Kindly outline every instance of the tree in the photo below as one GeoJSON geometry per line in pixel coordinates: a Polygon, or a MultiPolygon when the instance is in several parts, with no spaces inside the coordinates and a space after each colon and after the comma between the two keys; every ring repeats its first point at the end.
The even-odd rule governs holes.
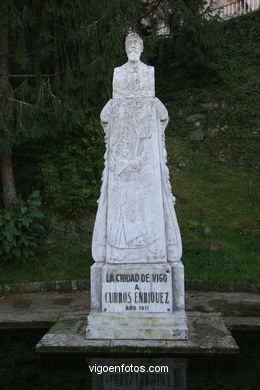
{"type": "MultiPolygon", "coordinates": [[[[160,41],[157,36],[158,23],[162,20],[167,20],[171,27],[173,46],[173,56],[178,57],[179,63],[197,64],[197,58],[203,57],[205,45],[201,44],[205,38],[205,30],[200,30],[201,20],[198,16],[203,0],[195,0],[191,2],[184,0],[87,0],[2,0],[0,8],[0,96],[1,110],[0,133],[0,160],[4,205],[15,202],[16,193],[12,162],[12,154],[15,145],[28,140],[34,140],[61,132],[70,131],[80,134],[81,129],[93,111],[98,111],[110,95],[112,71],[114,67],[125,61],[124,39],[129,27],[138,32],[148,41],[160,41]]],[[[146,45],[145,60],[149,58],[149,45],[146,45]]]]}
{"type": "MultiPolygon", "coordinates": [[[[14,181],[12,162],[11,153],[8,149],[4,143],[2,145],[2,150],[0,156],[0,160],[1,174],[3,186],[3,196],[4,204],[7,205],[11,204],[16,198],[16,193],[14,181]]],[[[7,32],[0,32],[0,90],[3,94],[8,91],[9,83],[8,79],[9,69],[9,41],[7,32]]],[[[8,135],[8,129],[4,127],[5,135],[4,141],[7,141],[8,135]]]]}
{"type": "Polygon", "coordinates": [[[0,91],[1,111],[0,134],[0,159],[4,204],[9,205],[15,201],[16,193],[12,163],[12,152],[15,145],[30,139],[36,139],[61,130],[76,131],[80,129],[87,117],[95,108],[100,107],[110,93],[112,69],[124,54],[122,42],[129,26],[134,26],[141,12],[140,0],[132,0],[128,2],[121,0],[62,0],[4,0],[1,4],[0,39],[0,91]]]}
{"type": "Polygon", "coordinates": [[[179,19],[181,22],[177,31],[176,30],[175,52],[180,66],[186,68],[192,76],[197,76],[208,71],[211,66],[212,58],[212,50],[214,45],[213,41],[213,37],[211,33],[212,29],[211,28],[215,20],[212,16],[212,2],[204,0],[196,0],[191,2],[187,0],[179,0],[178,10],[180,15],[179,19]]]}
{"type": "Polygon", "coordinates": [[[213,17],[213,11],[214,0],[160,0],[162,1],[149,0],[150,8],[147,12],[145,34],[156,35],[162,31],[166,32],[167,39],[156,40],[159,47],[158,52],[158,61],[162,63],[167,60],[175,63],[175,71],[186,71],[186,76],[197,77],[204,74],[211,69],[214,43],[216,43],[212,34],[212,30],[216,17],[213,17]],[[164,49],[167,51],[163,54],[164,49]]]}

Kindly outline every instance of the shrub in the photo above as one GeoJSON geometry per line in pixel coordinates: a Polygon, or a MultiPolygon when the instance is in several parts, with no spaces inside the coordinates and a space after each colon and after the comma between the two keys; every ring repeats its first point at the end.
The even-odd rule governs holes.
{"type": "Polygon", "coordinates": [[[104,151],[104,134],[98,121],[91,120],[79,134],[68,135],[60,139],[60,142],[48,146],[48,149],[44,156],[44,160],[41,166],[41,172],[42,186],[44,189],[44,201],[49,208],[57,214],[68,217],[75,217],[90,212],[95,211],[100,190],[101,180],[101,175],[104,163],[103,159],[104,151]]]}
{"type": "Polygon", "coordinates": [[[20,197],[18,197],[16,203],[9,207],[0,209],[0,259],[4,262],[13,259],[24,259],[35,255],[35,251],[42,236],[44,228],[41,222],[44,216],[43,212],[38,209],[41,204],[40,192],[36,189],[30,196],[26,202],[20,197]]]}

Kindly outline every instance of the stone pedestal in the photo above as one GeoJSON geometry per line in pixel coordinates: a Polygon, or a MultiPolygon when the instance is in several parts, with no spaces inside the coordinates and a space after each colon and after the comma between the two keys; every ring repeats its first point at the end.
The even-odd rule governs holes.
{"type": "Polygon", "coordinates": [[[109,339],[126,340],[187,340],[187,324],[184,303],[184,271],[182,263],[179,261],[165,264],[113,264],[95,263],[91,268],[91,312],[88,317],[88,323],[86,335],[87,339],[105,340],[109,339]]]}
{"type": "Polygon", "coordinates": [[[151,313],[150,315],[141,313],[139,314],[131,314],[129,315],[92,313],[88,316],[87,339],[92,339],[105,340],[109,339],[114,340],[183,340],[187,339],[187,329],[185,312],[177,312],[172,314],[165,314],[151,313]]]}

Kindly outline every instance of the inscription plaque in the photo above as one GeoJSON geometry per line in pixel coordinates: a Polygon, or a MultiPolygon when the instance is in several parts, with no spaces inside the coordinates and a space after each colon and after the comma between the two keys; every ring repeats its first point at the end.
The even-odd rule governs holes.
{"type": "Polygon", "coordinates": [[[172,281],[171,268],[168,264],[152,265],[133,265],[131,264],[119,266],[106,264],[103,269],[102,282],[102,312],[126,313],[165,312],[172,312],[172,281]]]}

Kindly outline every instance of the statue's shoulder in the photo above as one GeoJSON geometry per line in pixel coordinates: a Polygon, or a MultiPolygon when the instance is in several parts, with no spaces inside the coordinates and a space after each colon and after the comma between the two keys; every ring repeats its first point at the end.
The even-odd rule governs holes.
{"type": "MultiPolygon", "coordinates": [[[[141,70],[147,72],[151,74],[154,74],[154,67],[152,66],[150,66],[142,62],[140,64],[141,70]]],[[[114,74],[116,74],[124,72],[128,70],[129,68],[129,67],[128,63],[126,63],[121,66],[114,68],[114,74]]]]}
{"type": "Polygon", "coordinates": [[[152,73],[154,73],[154,67],[152,66],[150,66],[146,64],[141,62],[142,69],[147,72],[152,73]]]}
{"type": "Polygon", "coordinates": [[[114,68],[114,74],[115,74],[125,71],[127,68],[127,63],[126,63],[121,66],[114,68]]]}

